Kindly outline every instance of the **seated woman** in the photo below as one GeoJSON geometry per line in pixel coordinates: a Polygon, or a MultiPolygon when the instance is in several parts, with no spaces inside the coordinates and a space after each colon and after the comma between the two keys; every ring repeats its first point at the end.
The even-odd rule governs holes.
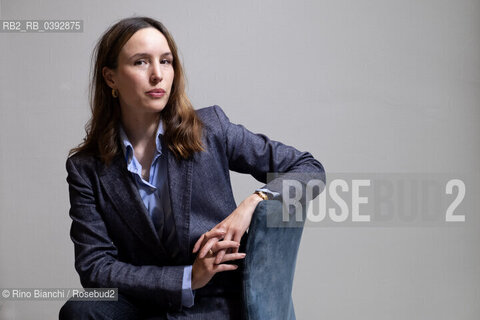
{"type": "Polygon", "coordinates": [[[246,255],[239,250],[242,237],[248,227],[257,202],[270,198],[281,198],[283,173],[308,173],[301,182],[304,186],[308,179],[325,179],[322,165],[309,154],[249,131],[242,126],[231,123],[220,107],[214,106],[194,111],[186,95],[184,76],[174,39],[160,22],[146,17],[135,17],[121,20],[106,31],[97,44],[91,89],[91,118],[87,126],[84,142],[72,150],[66,164],[70,197],[71,236],[75,249],[75,267],[85,288],[119,288],[119,301],[67,301],[60,311],[60,319],[238,319],[242,318],[241,289],[241,261],[246,255]],[[237,206],[234,199],[228,170],[250,174],[265,184],[269,172],[279,173],[277,178],[255,191],[237,206]]]}

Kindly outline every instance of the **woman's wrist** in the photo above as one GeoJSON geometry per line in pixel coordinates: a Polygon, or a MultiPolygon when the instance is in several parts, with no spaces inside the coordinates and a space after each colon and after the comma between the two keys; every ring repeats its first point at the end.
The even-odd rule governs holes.
{"type": "Polygon", "coordinates": [[[260,202],[266,199],[263,198],[263,197],[256,192],[252,194],[246,199],[249,199],[251,203],[253,203],[255,206],[260,202]]]}

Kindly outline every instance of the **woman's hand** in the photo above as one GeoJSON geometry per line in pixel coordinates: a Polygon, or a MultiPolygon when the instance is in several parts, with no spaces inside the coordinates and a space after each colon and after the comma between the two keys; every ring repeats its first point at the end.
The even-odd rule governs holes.
{"type": "MultiPolygon", "coordinates": [[[[198,255],[194,262],[192,269],[192,280],[191,286],[193,291],[206,285],[217,272],[237,270],[238,266],[230,264],[222,264],[224,262],[241,259],[245,258],[245,253],[233,253],[225,254],[222,259],[220,264],[213,263],[216,258],[216,253],[221,250],[232,249],[238,249],[241,243],[233,241],[222,241],[217,243],[208,251],[206,256],[202,258],[198,255]]],[[[221,233],[218,232],[214,234],[220,235],[221,233]]]]}
{"type": "MultiPolygon", "coordinates": [[[[193,251],[195,254],[201,247],[201,249],[198,255],[199,258],[204,258],[207,254],[219,241],[223,239],[223,242],[232,240],[239,243],[243,235],[250,224],[253,213],[258,203],[263,199],[256,194],[252,194],[243,201],[230,215],[217,225],[210,231],[202,235],[195,244],[193,251]]],[[[238,252],[238,247],[234,248],[224,248],[217,253],[214,263],[217,264],[221,263],[223,259],[227,249],[232,249],[228,251],[236,253],[238,252]]]]}

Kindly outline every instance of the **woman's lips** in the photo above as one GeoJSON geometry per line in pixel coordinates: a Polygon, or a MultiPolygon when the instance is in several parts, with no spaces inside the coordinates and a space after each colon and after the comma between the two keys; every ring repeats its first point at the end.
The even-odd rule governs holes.
{"type": "Polygon", "coordinates": [[[160,98],[164,96],[166,92],[162,89],[156,89],[146,92],[147,96],[148,95],[155,98],[160,98]]]}

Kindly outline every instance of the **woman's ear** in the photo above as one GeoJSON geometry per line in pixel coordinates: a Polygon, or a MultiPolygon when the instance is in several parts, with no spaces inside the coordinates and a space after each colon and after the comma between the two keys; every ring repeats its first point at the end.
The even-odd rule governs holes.
{"type": "Polygon", "coordinates": [[[107,67],[103,67],[102,72],[103,77],[108,86],[113,89],[116,89],[115,79],[114,75],[114,71],[107,67]]]}

